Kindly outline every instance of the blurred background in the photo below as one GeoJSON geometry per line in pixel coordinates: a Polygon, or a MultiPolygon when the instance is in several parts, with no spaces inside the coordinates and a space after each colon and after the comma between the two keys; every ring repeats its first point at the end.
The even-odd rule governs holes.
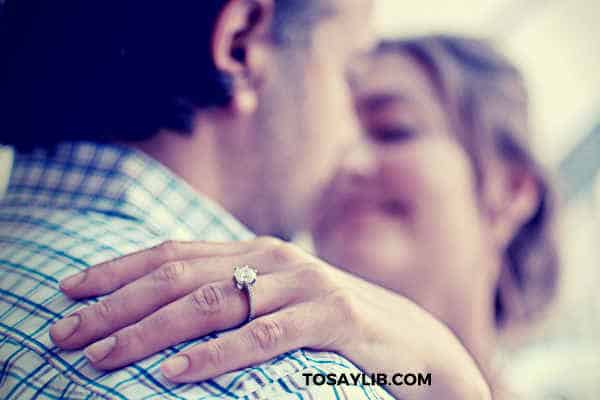
{"type": "Polygon", "coordinates": [[[506,367],[509,381],[525,399],[600,399],[600,297],[598,289],[600,282],[600,1],[596,0],[421,0],[417,1],[377,0],[376,25],[381,35],[390,37],[430,33],[451,33],[481,36],[491,39],[520,67],[527,80],[532,98],[532,114],[535,131],[534,150],[548,169],[558,179],[563,208],[558,232],[562,255],[562,275],[559,297],[554,308],[527,341],[506,349],[500,360],[506,367]]]}
{"type": "MultiPolygon", "coordinates": [[[[422,0],[416,1],[376,0],[376,24],[379,34],[389,37],[430,33],[455,33],[486,37],[493,40],[523,70],[532,95],[533,119],[536,135],[533,143],[535,152],[559,182],[563,205],[559,234],[562,251],[563,269],[560,294],[555,307],[546,319],[526,342],[506,349],[499,360],[507,366],[510,381],[526,399],[600,399],[600,297],[597,290],[600,279],[600,1],[596,0],[422,0]]],[[[7,182],[12,156],[9,150],[0,148],[0,197],[7,182]]]]}

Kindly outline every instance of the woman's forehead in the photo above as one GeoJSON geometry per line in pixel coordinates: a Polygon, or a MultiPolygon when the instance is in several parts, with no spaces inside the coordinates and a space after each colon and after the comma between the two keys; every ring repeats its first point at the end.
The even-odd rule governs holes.
{"type": "Polygon", "coordinates": [[[376,54],[370,58],[368,65],[357,78],[353,91],[358,107],[365,110],[377,110],[394,106],[438,102],[435,89],[428,75],[418,62],[409,56],[398,53],[376,54]]]}

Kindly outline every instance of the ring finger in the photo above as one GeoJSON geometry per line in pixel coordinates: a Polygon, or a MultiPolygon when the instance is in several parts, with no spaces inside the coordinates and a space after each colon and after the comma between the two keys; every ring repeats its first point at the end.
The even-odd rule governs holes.
{"type": "MultiPolygon", "coordinates": [[[[185,341],[238,326],[247,320],[249,310],[248,295],[235,287],[234,282],[231,279],[205,285],[180,299],[163,307],[140,321],[121,330],[109,337],[89,346],[85,352],[94,366],[100,369],[114,369],[134,362],[158,351],[185,341]],[[165,327],[169,328],[167,333],[165,327]]],[[[307,294],[298,280],[298,271],[286,271],[259,276],[254,286],[253,303],[255,316],[265,315],[302,300],[307,294]]]]}
{"type": "Polygon", "coordinates": [[[194,260],[171,262],[136,280],[109,295],[99,302],[83,308],[55,324],[50,330],[51,337],[55,344],[64,349],[77,349],[138,321],[163,306],[209,283],[229,279],[232,275],[233,265],[260,265],[262,274],[289,267],[285,265],[277,264],[269,260],[270,254],[263,251],[256,251],[249,254],[194,260]]]}

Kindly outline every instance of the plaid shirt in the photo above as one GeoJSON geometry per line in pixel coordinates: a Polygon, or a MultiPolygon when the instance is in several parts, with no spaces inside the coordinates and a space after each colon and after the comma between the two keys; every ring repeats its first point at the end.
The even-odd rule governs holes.
{"type": "Polygon", "coordinates": [[[50,325],[84,305],[96,301],[74,302],[62,295],[57,286],[61,279],[90,266],[170,239],[228,241],[250,238],[251,234],[221,208],[200,196],[160,164],[141,153],[123,147],[85,143],[67,143],[59,146],[54,153],[37,152],[30,155],[17,155],[6,196],[0,203],[0,399],[204,399],[239,398],[290,399],[391,398],[382,388],[371,386],[307,386],[302,373],[353,373],[360,372],[350,362],[335,354],[302,349],[281,355],[265,363],[197,384],[175,385],[165,380],[159,370],[160,363],[178,351],[217,336],[213,335],[168,349],[126,368],[111,372],[98,371],[91,367],[81,351],[63,351],[52,344],[47,331],[50,325]]]}

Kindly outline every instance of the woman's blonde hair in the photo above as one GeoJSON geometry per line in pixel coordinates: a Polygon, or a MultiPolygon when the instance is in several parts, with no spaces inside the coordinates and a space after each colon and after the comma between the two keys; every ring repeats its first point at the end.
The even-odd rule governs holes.
{"type": "Polygon", "coordinates": [[[484,40],[442,35],[434,35],[407,39],[381,42],[375,54],[397,53],[410,56],[420,64],[429,76],[446,110],[454,132],[472,160],[478,186],[482,186],[484,175],[484,161],[493,155],[509,163],[517,163],[526,168],[537,180],[540,193],[540,200],[536,210],[529,220],[523,224],[510,242],[504,254],[504,263],[495,298],[495,316],[498,327],[504,327],[509,323],[529,320],[545,308],[553,298],[556,290],[558,275],[558,259],[557,248],[552,231],[554,215],[554,197],[548,180],[541,167],[531,153],[528,142],[531,135],[528,106],[528,95],[522,76],[516,67],[484,40]]]}

